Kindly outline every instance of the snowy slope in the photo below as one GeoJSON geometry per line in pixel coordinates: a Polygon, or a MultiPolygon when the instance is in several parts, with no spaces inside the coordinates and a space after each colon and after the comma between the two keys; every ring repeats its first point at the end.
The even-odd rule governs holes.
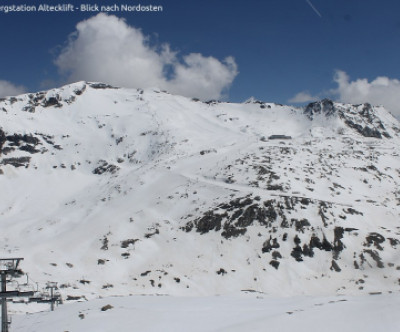
{"type": "Polygon", "coordinates": [[[325,332],[352,332],[356,331],[373,332],[380,329],[386,332],[398,332],[400,324],[398,312],[400,301],[398,294],[376,296],[366,296],[272,298],[264,295],[250,296],[199,297],[195,298],[140,296],[108,298],[61,306],[56,311],[24,316],[15,316],[12,327],[14,332],[52,332],[57,331],[112,332],[116,331],[171,332],[221,332],[225,331],[234,332],[252,331],[253,332],[276,331],[289,332],[296,331],[301,332],[312,331],[317,328],[325,332]]]}
{"type": "Polygon", "coordinates": [[[211,295],[252,290],[278,295],[354,294],[398,290],[400,263],[399,185],[400,181],[400,123],[381,107],[340,104],[325,100],[311,104],[304,109],[254,101],[242,104],[197,101],[155,90],[138,90],[118,89],[103,84],[79,82],[55,90],[0,100],[0,193],[1,257],[25,257],[22,267],[32,281],[43,285],[48,281],[58,281],[64,301],[131,294],[211,295]],[[269,139],[270,135],[286,135],[292,138],[269,139]]]}

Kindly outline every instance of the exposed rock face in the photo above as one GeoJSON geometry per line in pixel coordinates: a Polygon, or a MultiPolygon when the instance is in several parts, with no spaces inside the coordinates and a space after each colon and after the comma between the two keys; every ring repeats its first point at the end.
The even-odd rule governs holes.
{"type": "Polygon", "coordinates": [[[372,137],[381,139],[382,138],[382,134],[377,130],[379,129],[368,127],[370,126],[365,126],[363,127],[362,125],[355,123],[351,120],[346,119],[345,122],[349,127],[356,130],[357,132],[365,137],[372,137]]]}
{"type": "Polygon", "coordinates": [[[334,105],[333,101],[332,101],[328,99],[323,99],[322,101],[314,102],[307,105],[304,111],[304,113],[311,121],[316,116],[314,115],[318,115],[322,114],[328,117],[332,116],[336,114],[337,114],[337,110],[334,105]]]}
{"type": "Polygon", "coordinates": [[[103,160],[101,160],[100,162],[99,160],[100,166],[96,167],[93,171],[94,174],[100,175],[107,172],[113,174],[114,174],[118,171],[119,167],[115,165],[110,164],[107,162],[103,160]]]}
{"type": "Polygon", "coordinates": [[[17,168],[20,167],[28,167],[31,157],[19,157],[17,158],[3,158],[3,160],[1,162],[2,165],[11,165],[17,168]]]}
{"type": "Polygon", "coordinates": [[[343,106],[339,104],[336,104],[332,101],[328,99],[324,99],[321,101],[311,103],[304,108],[304,113],[311,121],[318,115],[323,115],[328,118],[333,117],[339,117],[349,127],[364,137],[368,137],[381,139],[382,137],[391,138],[391,136],[376,113],[376,111],[372,105],[368,103],[361,105],[343,106]]]}
{"type": "Polygon", "coordinates": [[[118,89],[118,88],[111,85],[106,84],[102,83],[91,83],[89,84],[91,88],[98,89],[118,89]]]}
{"type": "Polygon", "coordinates": [[[6,140],[6,136],[3,130],[0,127],[0,156],[2,153],[3,146],[7,139],[6,140]]]}
{"type": "MultiPolygon", "coordinates": [[[[263,253],[270,253],[275,249],[281,248],[282,244],[288,241],[288,233],[292,234],[292,240],[293,245],[289,255],[298,262],[302,262],[305,257],[313,258],[316,250],[331,252],[332,262],[331,269],[337,272],[341,272],[338,261],[341,253],[346,250],[343,240],[358,237],[357,228],[334,226],[343,216],[337,215],[337,206],[328,202],[295,197],[291,197],[262,201],[257,197],[248,196],[239,198],[220,204],[213,209],[205,212],[203,216],[187,223],[182,229],[187,232],[194,230],[203,235],[211,231],[219,232],[222,238],[234,241],[234,239],[243,236],[253,227],[261,226],[265,228],[269,236],[259,249],[263,253]],[[320,221],[314,220],[310,223],[303,215],[309,213],[320,216],[320,221]]],[[[360,261],[355,262],[356,270],[365,264],[364,252],[368,254],[381,269],[384,265],[376,250],[365,249],[373,245],[379,250],[383,250],[381,245],[386,239],[378,233],[370,233],[366,236],[360,251],[356,255],[360,257],[360,261]]],[[[279,265],[276,260],[283,258],[281,252],[274,251],[271,257],[274,261],[271,265],[277,270],[279,265]]],[[[347,209],[341,208],[342,213],[353,215],[361,215],[363,214],[351,208],[347,209]]],[[[347,255],[352,256],[352,252],[347,255]]]]}

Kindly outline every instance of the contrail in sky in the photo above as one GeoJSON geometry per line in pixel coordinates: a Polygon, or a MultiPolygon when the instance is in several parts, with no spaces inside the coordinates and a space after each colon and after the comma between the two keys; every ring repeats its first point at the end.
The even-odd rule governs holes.
{"type": "Polygon", "coordinates": [[[306,0],[306,1],[315,12],[318,16],[322,18],[322,15],[320,13],[311,2],[310,0],[306,0]]]}

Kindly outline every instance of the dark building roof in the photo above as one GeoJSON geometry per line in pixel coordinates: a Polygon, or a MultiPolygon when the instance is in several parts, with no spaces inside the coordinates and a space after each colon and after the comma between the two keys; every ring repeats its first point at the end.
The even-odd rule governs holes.
{"type": "Polygon", "coordinates": [[[269,139],[292,139],[292,137],[291,136],[281,135],[272,135],[267,138],[269,139]]]}

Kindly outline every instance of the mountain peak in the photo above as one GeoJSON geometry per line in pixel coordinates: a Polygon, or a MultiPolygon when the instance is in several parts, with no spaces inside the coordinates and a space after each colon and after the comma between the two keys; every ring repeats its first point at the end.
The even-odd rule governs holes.
{"type": "Polygon", "coordinates": [[[306,106],[303,113],[306,115],[309,120],[314,121],[321,117],[328,119],[332,118],[338,120],[346,127],[365,137],[378,138],[378,139],[387,138],[391,138],[398,135],[400,133],[400,129],[397,121],[386,110],[381,107],[375,107],[368,103],[360,104],[356,105],[339,103],[333,101],[329,99],[323,99],[323,100],[311,103],[306,106]]]}
{"type": "Polygon", "coordinates": [[[324,115],[328,117],[333,115],[336,114],[337,108],[336,110],[335,105],[333,101],[329,99],[323,99],[323,100],[310,103],[306,106],[304,110],[304,114],[311,120],[317,115],[323,114],[324,115]]]}

